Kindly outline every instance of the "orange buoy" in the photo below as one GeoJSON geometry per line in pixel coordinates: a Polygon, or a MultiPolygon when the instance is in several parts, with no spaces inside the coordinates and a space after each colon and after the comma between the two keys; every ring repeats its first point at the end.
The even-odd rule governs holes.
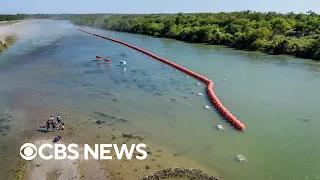
{"type": "Polygon", "coordinates": [[[245,125],[241,124],[239,126],[240,130],[245,130],[245,125]]]}

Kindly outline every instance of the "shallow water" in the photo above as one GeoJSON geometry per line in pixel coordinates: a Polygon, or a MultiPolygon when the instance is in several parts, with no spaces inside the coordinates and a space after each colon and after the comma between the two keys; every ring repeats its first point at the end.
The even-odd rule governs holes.
{"type": "MultiPolygon", "coordinates": [[[[122,128],[136,132],[150,140],[168,147],[179,153],[192,159],[213,170],[226,179],[250,180],[261,179],[320,179],[320,161],[319,146],[320,131],[318,131],[320,113],[318,109],[320,82],[320,65],[311,61],[282,56],[271,56],[258,53],[231,50],[224,47],[189,44],[172,40],[101,30],[85,27],[83,29],[116,38],[143,48],[186,67],[211,79],[215,84],[214,90],[222,103],[247,126],[246,132],[238,132],[224,120],[213,109],[207,110],[203,107],[210,104],[206,97],[198,96],[199,92],[205,94],[204,84],[197,86],[198,81],[178,71],[131,49],[93,36],[76,31],[76,27],[65,21],[42,21],[23,26],[20,33],[21,39],[0,56],[0,105],[6,110],[11,111],[12,116],[21,109],[58,107],[79,110],[85,115],[94,116],[99,112],[128,121],[122,128]],[[97,54],[113,59],[111,64],[94,61],[97,54]],[[248,162],[239,162],[236,158],[236,154],[243,154],[248,162]],[[120,60],[126,60],[128,65],[125,69],[118,66],[120,60]],[[217,130],[218,123],[225,127],[224,131],[217,130]]],[[[0,136],[0,141],[5,143],[19,129],[12,128],[6,135],[0,136]]],[[[1,125],[15,127],[23,119],[16,118],[1,125]]]]}

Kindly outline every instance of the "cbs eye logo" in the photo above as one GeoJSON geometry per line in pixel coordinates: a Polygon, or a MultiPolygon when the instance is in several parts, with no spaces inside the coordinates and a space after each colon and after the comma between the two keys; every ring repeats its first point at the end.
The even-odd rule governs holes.
{"type": "Polygon", "coordinates": [[[37,154],[37,150],[36,146],[30,143],[26,143],[22,145],[20,149],[20,154],[23,159],[27,160],[31,160],[35,158],[37,154]]]}

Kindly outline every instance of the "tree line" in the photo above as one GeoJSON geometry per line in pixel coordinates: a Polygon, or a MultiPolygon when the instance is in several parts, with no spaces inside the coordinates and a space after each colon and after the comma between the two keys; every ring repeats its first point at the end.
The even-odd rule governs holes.
{"type": "Polygon", "coordinates": [[[23,20],[25,17],[25,15],[21,14],[14,15],[4,14],[0,14],[0,22],[3,21],[8,21],[19,20],[23,20]]]}
{"type": "Polygon", "coordinates": [[[199,43],[204,43],[216,45],[225,45],[233,48],[249,50],[256,50],[274,54],[286,54],[309,59],[320,60],[320,15],[310,11],[306,13],[296,14],[292,12],[285,14],[270,12],[265,13],[248,11],[226,13],[224,12],[216,13],[189,13],[167,14],[34,14],[0,15],[0,21],[5,21],[27,19],[64,19],[69,20],[75,24],[80,25],[92,26],[110,30],[141,34],[153,36],[164,37],[190,42],[199,43]]]}
{"type": "Polygon", "coordinates": [[[256,50],[274,54],[286,54],[309,59],[320,60],[320,15],[310,11],[306,13],[297,14],[293,13],[282,14],[274,12],[263,13],[248,11],[240,12],[222,13],[195,13],[187,14],[183,13],[173,14],[129,14],[117,15],[113,14],[103,15],[99,14],[91,15],[71,15],[65,17],[75,24],[80,25],[93,26],[105,29],[162,37],[166,37],[179,40],[197,43],[204,43],[216,45],[225,45],[233,48],[251,50],[256,50]]]}

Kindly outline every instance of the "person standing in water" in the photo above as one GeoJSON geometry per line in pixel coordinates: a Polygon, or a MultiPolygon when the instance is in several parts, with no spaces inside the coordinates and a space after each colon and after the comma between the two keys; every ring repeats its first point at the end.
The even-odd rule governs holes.
{"type": "Polygon", "coordinates": [[[52,125],[53,130],[51,131],[56,131],[56,122],[54,121],[53,120],[52,125]]]}
{"type": "Polygon", "coordinates": [[[50,128],[50,120],[47,120],[46,124],[47,130],[48,132],[50,128]]]}
{"type": "Polygon", "coordinates": [[[55,121],[54,120],[53,115],[52,117],[51,115],[49,119],[51,124],[55,121]]]}
{"type": "Polygon", "coordinates": [[[59,114],[57,117],[58,126],[61,122],[61,118],[59,114]]]}
{"type": "Polygon", "coordinates": [[[55,126],[55,121],[53,116],[50,116],[49,121],[49,122],[53,129],[51,130],[54,131],[55,131],[56,125],[55,126]]]}
{"type": "Polygon", "coordinates": [[[65,127],[64,128],[64,124],[65,123],[61,122],[58,128],[59,131],[63,131],[65,127]]]}

